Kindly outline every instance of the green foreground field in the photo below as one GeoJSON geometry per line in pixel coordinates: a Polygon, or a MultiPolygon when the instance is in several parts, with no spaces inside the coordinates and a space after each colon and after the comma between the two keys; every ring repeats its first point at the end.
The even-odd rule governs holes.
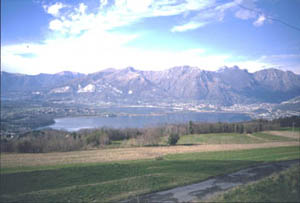
{"type": "Polygon", "coordinates": [[[257,133],[250,134],[228,133],[222,133],[208,134],[204,134],[186,135],[181,137],[178,143],[179,144],[243,144],[258,143],[282,141],[282,142],[289,141],[297,141],[297,139],[293,138],[286,137],[273,135],[271,133],[267,132],[261,132],[257,133]]]}
{"type": "Polygon", "coordinates": [[[221,195],[212,198],[208,201],[215,202],[300,202],[300,166],[298,165],[281,172],[277,174],[274,174],[261,180],[242,186],[233,189],[221,195]]]}
{"type": "MultiPolygon", "coordinates": [[[[279,142],[298,141],[299,137],[295,132],[296,136],[292,137],[288,137],[276,135],[272,134],[276,131],[262,131],[264,132],[259,132],[251,134],[229,133],[220,133],[198,134],[193,134],[181,136],[177,144],[180,145],[184,145],[207,144],[243,144],[258,143],[275,142],[279,142]]],[[[168,145],[167,141],[167,137],[164,137],[160,143],[162,145],[168,145]]],[[[291,133],[290,129],[284,129],[281,131],[287,131],[282,133],[283,135],[287,133],[291,133]]]]}
{"type": "Polygon", "coordinates": [[[43,166],[31,167],[29,172],[25,167],[24,172],[20,169],[8,168],[1,175],[1,202],[92,202],[115,201],[137,195],[165,189],[196,182],[206,179],[210,177],[235,171],[242,168],[261,163],[281,160],[300,159],[300,151],[299,146],[295,147],[281,147],[265,149],[260,149],[233,151],[191,153],[167,155],[159,158],[147,160],[124,161],[105,163],[63,165],[51,166],[43,166]]]}

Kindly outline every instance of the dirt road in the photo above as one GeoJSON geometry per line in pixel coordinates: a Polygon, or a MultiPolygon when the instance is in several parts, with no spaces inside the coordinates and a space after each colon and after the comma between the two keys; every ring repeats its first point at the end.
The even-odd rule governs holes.
{"type": "Polygon", "coordinates": [[[270,175],[275,172],[279,172],[292,166],[298,164],[300,160],[290,160],[288,161],[276,162],[254,166],[232,173],[225,175],[217,176],[198,183],[180,187],[178,187],[168,190],[160,192],[145,195],[122,201],[125,203],[132,202],[190,202],[194,200],[202,200],[204,201],[214,195],[225,191],[237,186],[261,179],[270,175]]]}

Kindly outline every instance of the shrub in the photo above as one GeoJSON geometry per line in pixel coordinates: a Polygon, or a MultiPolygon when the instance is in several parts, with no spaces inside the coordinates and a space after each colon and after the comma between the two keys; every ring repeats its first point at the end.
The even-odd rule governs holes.
{"type": "Polygon", "coordinates": [[[86,142],[87,144],[92,146],[107,145],[111,143],[111,141],[109,135],[107,135],[107,133],[101,130],[97,130],[93,132],[92,132],[88,135],[86,137],[86,142]]]}
{"type": "Polygon", "coordinates": [[[176,145],[176,144],[179,139],[180,138],[178,134],[171,134],[168,138],[168,144],[171,145],[176,145]]]}
{"type": "Polygon", "coordinates": [[[100,135],[99,140],[99,144],[103,146],[104,145],[112,144],[111,143],[109,136],[104,132],[100,135]]]}
{"type": "Polygon", "coordinates": [[[158,156],[156,157],[155,158],[156,161],[164,160],[164,157],[162,156],[158,156]]]}
{"type": "Polygon", "coordinates": [[[142,135],[137,137],[137,141],[138,145],[151,146],[153,146],[158,145],[161,140],[161,138],[163,135],[163,133],[161,129],[159,128],[147,128],[143,130],[143,134],[142,135]]]}

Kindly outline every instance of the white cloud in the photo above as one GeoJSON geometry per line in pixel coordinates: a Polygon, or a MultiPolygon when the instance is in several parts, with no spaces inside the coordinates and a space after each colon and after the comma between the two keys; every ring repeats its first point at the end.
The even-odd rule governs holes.
{"type": "Polygon", "coordinates": [[[260,26],[263,25],[266,19],[267,18],[263,15],[260,15],[257,19],[253,24],[256,26],[260,26]]]}
{"type": "Polygon", "coordinates": [[[45,5],[43,6],[45,10],[47,13],[52,15],[56,17],[59,16],[60,12],[61,9],[65,7],[66,7],[66,5],[60,2],[58,2],[50,6],[45,5]]]}
{"type": "MultiPolygon", "coordinates": [[[[126,45],[140,36],[137,34],[123,34],[111,31],[115,28],[131,24],[139,21],[144,18],[151,17],[177,15],[187,15],[187,22],[180,25],[175,25],[172,29],[173,32],[181,32],[195,29],[215,21],[220,21],[224,18],[225,12],[231,9],[236,9],[236,4],[232,2],[217,5],[214,1],[198,0],[188,0],[184,1],[170,0],[158,0],[160,1],[148,0],[144,1],[138,0],[116,0],[115,4],[110,4],[105,0],[100,0],[100,5],[97,12],[93,13],[88,13],[86,4],[82,3],[73,7],[58,3],[44,9],[55,17],[49,23],[49,29],[51,32],[47,39],[39,43],[20,44],[5,46],[1,46],[1,65],[9,70],[18,70],[17,72],[35,73],[46,72],[53,73],[68,69],[74,71],[89,73],[98,71],[107,67],[122,68],[129,66],[133,66],[140,69],[164,69],[179,65],[188,65],[197,66],[204,69],[215,70],[224,65],[232,63],[234,65],[236,64],[229,60],[233,58],[228,54],[206,54],[204,49],[195,49],[179,51],[156,51],[137,49],[126,45]],[[198,11],[197,14],[191,17],[186,13],[192,11],[198,11]],[[65,12],[60,12],[60,9],[65,7],[65,12]],[[29,55],[34,57],[26,57],[29,55]]],[[[257,61],[255,67],[263,66],[264,63],[257,61]]],[[[248,65],[244,62],[239,63],[248,65]]],[[[253,64],[248,62],[249,66],[253,64]]]]}
{"type": "Polygon", "coordinates": [[[95,13],[91,13],[87,14],[86,11],[87,6],[83,3],[82,3],[76,8],[65,13],[65,15],[55,16],[62,22],[62,26],[60,28],[63,33],[67,32],[74,33],[72,28],[76,27],[77,33],[86,30],[86,27],[90,27],[99,26],[103,30],[107,30],[122,26],[131,24],[139,21],[144,18],[152,17],[165,16],[177,15],[186,13],[189,11],[195,11],[200,10],[209,6],[213,4],[213,1],[199,0],[189,0],[185,1],[171,0],[125,0],[116,0],[114,4],[108,4],[108,1],[104,0],[100,0],[99,12],[95,13]]]}
{"type": "MultiPolygon", "coordinates": [[[[80,72],[93,72],[101,70],[99,69],[116,66],[116,68],[121,67],[122,63],[128,64],[127,58],[125,57],[129,49],[126,49],[123,45],[137,37],[136,35],[125,35],[113,34],[94,30],[93,32],[89,32],[86,34],[79,37],[73,37],[47,40],[42,43],[36,44],[25,44],[5,46],[2,47],[1,58],[3,59],[1,62],[3,66],[9,69],[16,68],[20,68],[20,72],[26,71],[28,73],[50,72],[53,73],[68,69],[80,72]],[[34,55],[36,57],[25,57],[26,54],[34,55]]],[[[133,54],[128,60],[133,60],[133,54]]]]}
{"type": "Polygon", "coordinates": [[[237,5],[237,1],[230,1],[232,2],[223,3],[225,4],[216,5],[215,10],[220,12],[224,12],[229,9],[235,8],[237,5]]]}
{"type": "Polygon", "coordinates": [[[152,2],[152,0],[127,0],[127,5],[128,9],[132,11],[133,12],[138,12],[138,13],[147,11],[152,2]]]}
{"type": "Polygon", "coordinates": [[[80,8],[76,9],[79,14],[84,15],[87,8],[87,7],[84,3],[80,3],[79,7],[80,8]]]}
{"type": "Polygon", "coordinates": [[[272,67],[278,68],[284,70],[289,70],[294,72],[300,74],[300,54],[280,54],[276,55],[268,55],[262,56],[258,59],[257,60],[263,63],[267,63],[271,65],[269,66],[272,67]]]}
{"type": "Polygon", "coordinates": [[[62,22],[60,20],[56,19],[51,21],[50,21],[49,25],[49,29],[54,30],[62,30],[63,26],[64,26],[62,22]]]}
{"type": "MultiPolygon", "coordinates": [[[[224,21],[223,20],[226,14],[233,11],[235,17],[242,20],[254,19],[258,19],[252,24],[256,26],[262,26],[266,18],[262,11],[257,8],[254,0],[235,0],[225,3],[218,3],[214,1],[204,6],[198,8],[198,13],[186,19],[186,22],[180,25],[176,25],[170,30],[173,32],[181,32],[185,31],[192,30],[205,26],[211,23],[224,21]]],[[[186,18],[186,14],[182,14],[185,16],[186,18]]]]}
{"type": "Polygon", "coordinates": [[[227,62],[226,65],[233,66],[233,65],[237,65],[242,68],[247,70],[248,68],[249,72],[253,72],[268,68],[275,68],[280,69],[286,71],[288,70],[298,74],[300,74],[300,55],[298,54],[282,54],[280,55],[267,55],[256,58],[258,59],[254,59],[248,60],[250,59],[239,60],[227,62]]]}
{"type": "Polygon", "coordinates": [[[232,66],[236,65],[243,69],[247,69],[248,71],[253,73],[254,72],[264,69],[274,67],[272,64],[261,61],[256,59],[257,60],[251,60],[235,61],[229,62],[225,64],[228,66],[232,66]]]}
{"type": "Polygon", "coordinates": [[[202,27],[213,22],[222,21],[224,17],[224,9],[226,9],[231,8],[227,5],[226,4],[227,8],[226,8],[224,4],[223,6],[214,7],[212,8],[210,7],[206,9],[202,10],[199,11],[198,14],[195,15],[187,20],[188,22],[181,25],[172,26],[174,27],[170,30],[173,32],[182,32],[190,30],[194,30],[198,28],[202,27]]]}
{"type": "Polygon", "coordinates": [[[279,54],[277,55],[271,55],[267,56],[265,55],[260,58],[262,59],[274,60],[287,59],[297,59],[300,64],[300,54],[279,54]]]}
{"type": "Polygon", "coordinates": [[[188,23],[183,25],[175,26],[170,30],[173,32],[182,32],[190,30],[193,30],[203,26],[207,24],[204,22],[190,22],[188,23]]]}
{"type": "Polygon", "coordinates": [[[108,0],[100,0],[100,8],[103,8],[108,4],[108,0]]]}
{"type": "Polygon", "coordinates": [[[255,18],[257,15],[255,12],[243,9],[239,9],[235,14],[236,17],[241,19],[243,20],[252,19],[250,18],[255,18]]]}
{"type": "Polygon", "coordinates": [[[185,65],[197,66],[206,69],[212,69],[216,70],[231,56],[225,55],[206,55],[204,49],[191,49],[180,51],[164,51],[146,50],[122,46],[138,36],[127,36],[115,34],[114,35],[103,32],[95,32],[88,35],[83,35],[79,38],[60,39],[46,41],[42,44],[25,44],[10,46],[4,46],[1,53],[2,65],[8,70],[17,70],[17,72],[24,72],[34,74],[42,72],[55,73],[67,69],[74,71],[88,73],[95,72],[109,67],[120,68],[124,68],[128,66],[132,66],[144,70],[157,70],[166,69],[174,66],[185,65]],[[32,54],[36,57],[26,57],[21,54],[32,54]]]}
{"type": "Polygon", "coordinates": [[[243,20],[254,19],[256,19],[253,23],[254,26],[259,26],[263,25],[266,19],[266,17],[262,10],[256,7],[255,2],[254,0],[244,0],[239,2],[239,8],[235,14],[236,17],[243,20]]]}
{"type": "MultiPolygon", "coordinates": [[[[252,0],[244,1],[240,1],[238,5],[236,0],[225,3],[216,3],[215,1],[199,0],[185,0],[187,1],[172,0],[117,0],[112,4],[108,4],[108,0],[100,0],[99,12],[95,13],[86,13],[87,6],[83,3],[74,9],[69,11],[64,15],[59,16],[53,13],[58,13],[60,9],[67,6],[61,3],[57,3],[49,7],[47,11],[51,8],[52,12],[57,19],[52,20],[55,22],[50,29],[54,27],[58,32],[60,28],[62,33],[77,34],[92,27],[97,26],[103,30],[107,30],[134,23],[139,21],[144,18],[163,16],[181,15],[186,17],[185,22],[178,25],[175,24],[171,30],[173,32],[181,32],[196,29],[204,26],[210,23],[215,22],[222,21],[227,11],[234,11],[236,17],[243,20],[253,18],[257,18],[258,16],[255,12],[239,7],[239,4],[255,8],[255,5],[252,0]],[[54,20],[60,20],[61,22],[58,27],[58,21],[54,20]],[[196,14],[191,12],[192,11],[197,11],[196,14]]],[[[261,18],[260,21],[254,22],[255,25],[262,24],[261,18]]]]}
{"type": "Polygon", "coordinates": [[[48,40],[41,44],[23,44],[6,46],[2,47],[1,58],[1,66],[6,68],[3,70],[25,73],[36,74],[41,72],[56,73],[67,69],[73,71],[88,73],[95,72],[109,67],[118,68],[124,68],[130,66],[143,70],[161,70],[176,66],[186,65],[195,66],[205,70],[217,70],[224,65],[231,66],[237,65],[241,68],[250,70],[248,72],[254,72],[265,68],[269,68],[273,67],[300,73],[300,55],[279,55],[263,56],[256,59],[249,59],[242,57],[238,57],[227,54],[209,54],[203,49],[189,49],[181,51],[160,51],[139,49],[123,46],[138,37],[134,35],[121,35],[95,31],[77,38],[73,37],[66,39],[63,38],[54,40],[48,40]],[[26,57],[25,54],[30,54],[35,57],[26,57]]]}

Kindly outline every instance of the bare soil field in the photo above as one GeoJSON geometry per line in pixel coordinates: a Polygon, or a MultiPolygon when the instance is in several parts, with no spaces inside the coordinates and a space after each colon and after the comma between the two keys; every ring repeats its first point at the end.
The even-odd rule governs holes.
{"type": "Polygon", "coordinates": [[[294,131],[295,132],[291,131],[265,131],[265,133],[273,135],[286,137],[291,138],[298,138],[299,140],[300,136],[300,132],[294,131]]]}
{"type": "Polygon", "coordinates": [[[64,152],[46,153],[37,153],[33,154],[29,153],[19,154],[13,154],[7,153],[1,154],[1,168],[31,166],[54,165],[60,164],[81,163],[94,163],[115,161],[128,160],[132,160],[151,159],[169,154],[200,152],[222,151],[241,150],[247,149],[268,148],[284,146],[300,146],[300,142],[294,141],[292,142],[274,142],[250,144],[205,144],[201,145],[181,146],[148,147],[123,148],[109,149],[102,149],[83,151],[64,152]]]}
{"type": "Polygon", "coordinates": [[[253,136],[253,135],[248,133],[248,134],[245,135],[253,139],[256,139],[260,141],[265,141],[267,140],[259,137],[253,136]]]}

